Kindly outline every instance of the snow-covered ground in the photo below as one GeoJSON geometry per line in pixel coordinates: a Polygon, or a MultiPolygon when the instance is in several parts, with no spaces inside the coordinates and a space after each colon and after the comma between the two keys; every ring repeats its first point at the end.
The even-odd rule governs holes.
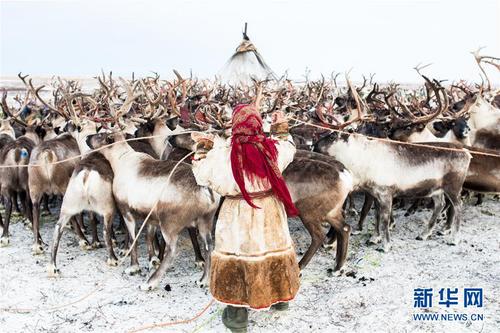
{"type": "MultiPolygon", "coordinates": [[[[373,227],[370,221],[368,231],[351,237],[347,270],[343,276],[337,277],[330,274],[334,264],[334,252],[320,249],[302,275],[300,292],[288,311],[279,313],[270,311],[250,312],[250,332],[497,332],[500,325],[500,240],[500,204],[497,200],[489,198],[480,206],[465,205],[461,232],[463,240],[458,246],[449,246],[441,236],[433,236],[429,241],[419,241],[414,238],[423,228],[430,211],[426,210],[405,218],[403,209],[395,211],[396,227],[392,234],[393,246],[390,253],[379,253],[375,247],[365,244],[373,227]],[[448,313],[484,314],[484,321],[449,321],[430,322],[413,320],[411,314],[425,312],[413,307],[414,288],[434,288],[434,306],[427,312],[436,313],[448,313]],[[484,308],[464,308],[461,293],[464,287],[484,288],[484,308]],[[459,304],[448,308],[437,304],[439,288],[459,288],[459,304]]],[[[127,332],[153,323],[177,321],[192,318],[212,301],[208,290],[197,287],[194,281],[201,276],[201,270],[195,266],[193,252],[187,234],[179,240],[178,255],[173,266],[167,273],[158,289],[152,292],[141,292],[137,286],[147,278],[147,263],[144,243],[140,247],[142,274],[138,276],[129,276],[124,273],[125,266],[112,268],[105,265],[106,253],[104,248],[87,252],[81,251],[72,232],[66,231],[61,243],[58,262],[62,275],[58,278],[49,278],[46,272],[49,255],[31,256],[32,234],[17,217],[11,227],[11,245],[0,249],[0,332],[127,332]],[[20,314],[5,309],[22,309],[20,314]]],[[[214,302],[198,319],[188,323],[150,331],[199,332],[226,332],[220,320],[223,306],[214,302]]],[[[300,221],[290,220],[290,229],[299,257],[306,249],[310,240],[300,221]]],[[[51,239],[55,217],[45,217],[41,230],[43,239],[48,243],[51,239]]],[[[349,222],[354,225],[356,217],[349,217],[349,222]]]]}

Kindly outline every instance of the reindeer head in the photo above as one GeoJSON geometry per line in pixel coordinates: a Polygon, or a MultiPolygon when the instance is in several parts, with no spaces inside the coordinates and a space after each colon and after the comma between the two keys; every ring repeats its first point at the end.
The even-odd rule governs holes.
{"type": "Polygon", "coordinates": [[[124,144],[125,142],[125,137],[123,133],[117,132],[102,132],[104,133],[100,133],[88,136],[86,139],[86,143],[90,148],[95,149],[101,148],[108,145],[111,145],[117,142],[123,141],[124,144]]]}
{"type": "Polygon", "coordinates": [[[148,121],[144,123],[139,125],[135,133],[135,136],[138,137],[144,137],[153,135],[154,130],[155,128],[155,124],[153,121],[149,120],[148,121]]]}
{"type": "Polygon", "coordinates": [[[433,128],[436,132],[436,136],[440,137],[444,137],[448,131],[452,130],[455,135],[458,139],[466,139],[470,131],[470,127],[468,125],[467,120],[463,117],[455,119],[450,119],[437,121],[433,123],[433,128]]]}
{"type": "Polygon", "coordinates": [[[330,146],[342,140],[342,141],[347,142],[349,138],[349,134],[347,133],[342,133],[335,131],[330,133],[329,133],[319,138],[313,146],[313,151],[321,153],[326,154],[330,146]]]}
{"type": "Polygon", "coordinates": [[[407,142],[412,134],[420,132],[424,130],[426,126],[426,125],[421,123],[417,124],[416,124],[409,122],[405,122],[403,123],[399,123],[401,124],[395,126],[391,129],[390,134],[391,139],[392,139],[400,141],[407,142]]]}

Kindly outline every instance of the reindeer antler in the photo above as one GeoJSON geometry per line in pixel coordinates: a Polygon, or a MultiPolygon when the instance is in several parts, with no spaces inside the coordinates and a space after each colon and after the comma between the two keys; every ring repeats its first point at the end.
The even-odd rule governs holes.
{"type": "Polygon", "coordinates": [[[493,57],[489,56],[482,56],[478,53],[485,47],[480,47],[475,51],[470,52],[473,54],[478,66],[486,79],[488,84],[488,90],[491,90],[491,83],[489,78],[486,72],[482,66],[481,67],[481,62],[484,62],[494,66],[495,67],[499,70],[500,70],[500,64],[497,64],[492,61],[500,61],[500,58],[493,57]]]}

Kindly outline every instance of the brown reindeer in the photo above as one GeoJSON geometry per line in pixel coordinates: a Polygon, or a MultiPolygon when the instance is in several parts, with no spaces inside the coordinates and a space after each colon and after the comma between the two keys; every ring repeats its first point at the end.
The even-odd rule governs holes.
{"type": "MultiPolygon", "coordinates": [[[[151,290],[155,288],[166,271],[173,261],[179,234],[184,228],[196,226],[199,230],[208,254],[204,272],[200,284],[208,283],[210,264],[210,254],[213,248],[212,233],[213,218],[219,203],[219,196],[207,188],[197,184],[189,164],[170,161],[163,161],[157,160],[145,154],[133,151],[131,147],[123,142],[124,136],[118,133],[106,134],[102,133],[89,137],[87,141],[90,147],[97,148],[112,144],[102,149],[102,153],[110,163],[114,173],[113,192],[117,205],[123,216],[132,239],[135,239],[135,226],[137,220],[143,220],[151,212],[148,222],[159,226],[166,244],[165,255],[159,267],[148,280],[147,284],[140,286],[144,290],[151,290]]],[[[137,254],[137,244],[131,251],[131,265],[126,271],[130,274],[134,274],[140,271],[137,254]]]]}
{"type": "Polygon", "coordinates": [[[31,202],[29,192],[28,171],[27,166],[33,149],[41,140],[39,135],[33,128],[27,128],[25,134],[13,141],[7,142],[0,151],[0,165],[7,167],[0,170],[0,175],[1,193],[5,200],[5,221],[0,242],[3,247],[9,244],[9,227],[12,209],[15,200],[17,200],[17,193],[23,202],[24,214],[29,220],[32,220],[31,202]]]}

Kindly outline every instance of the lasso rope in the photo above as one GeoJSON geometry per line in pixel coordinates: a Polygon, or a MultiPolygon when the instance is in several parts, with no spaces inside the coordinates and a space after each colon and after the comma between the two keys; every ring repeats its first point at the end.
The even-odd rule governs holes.
{"type": "MultiPolygon", "coordinates": [[[[473,154],[500,158],[500,154],[496,154],[470,150],[466,148],[456,148],[436,146],[422,143],[417,143],[398,141],[386,138],[371,137],[363,134],[341,130],[306,122],[294,117],[289,117],[287,118],[302,124],[313,127],[334,132],[342,133],[355,136],[359,136],[378,141],[401,145],[430,148],[436,150],[460,152],[464,153],[464,149],[473,154]]],[[[92,149],[84,154],[80,154],[56,161],[42,164],[4,165],[0,165],[0,169],[15,168],[40,167],[60,164],[83,157],[93,152],[97,152],[119,143],[124,142],[135,141],[181,135],[191,133],[201,133],[214,132],[215,130],[196,131],[192,130],[190,131],[185,131],[177,133],[173,132],[168,134],[154,135],[135,138],[131,138],[111,143],[98,148],[92,149]]],[[[445,142],[435,142],[438,143],[447,143],[445,142]]]]}
{"type": "Polygon", "coordinates": [[[139,328],[128,331],[128,333],[134,333],[152,329],[157,328],[164,327],[173,326],[181,324],[186,324],[191,322],[197,319],[203,315],[213,304],[216,300],[212,298],[212,300],[198,313],[193,317],[185,320],[182,320],[170,322],[165,322],[147,325],[139,328]]]}
{"type": "Polygon", "coordinates": [[[211,132],[214,130],[199,131],[189,130],[191,131],[186,131],[175,133],[175,132],[167,134],[156,135],[140,137],[136,138],[131,138],[107,144],[101,147],[92,149],[86,152],[60,160],[52,162],[42,164],[8,165],[0,165],[0,169],[10,168],[27,167],[42,167],[48,165],[55,165],[63,163],[84,157],[93,152],[97,152],[107,148],[114,145],[122,143],[122,142],[137,141],[148,139],[167,137],[180,135],[184,134],[195,133],[204,133],[211,132]]]}
{"type": "MultiPolygon", "coordinates": [[[[472,154],[487,156],[496,157],[500,158],[500,154],[496,154],[484,152],[473,151],[466,148],[456,148],[435,146],[427,144],[398,141],[386,138],[371,137],[363,134],[354,132],[352,133],[347,131],[341,130],[319,125],[306,122],[294,117],[287,118],[294,120],[305,125],[327,130],[331,132],[335,132],[342,133],[355,136],[359,136],[364,137],[370,140],[374,140],[384,142],[392,143],[394,144],[429,148],[437,150],[441,150],[459,152],[464,152],[464,150],[472,154]]],[[[438,143],[447,143],[445,142],[435,142],[438,143]]]]}

